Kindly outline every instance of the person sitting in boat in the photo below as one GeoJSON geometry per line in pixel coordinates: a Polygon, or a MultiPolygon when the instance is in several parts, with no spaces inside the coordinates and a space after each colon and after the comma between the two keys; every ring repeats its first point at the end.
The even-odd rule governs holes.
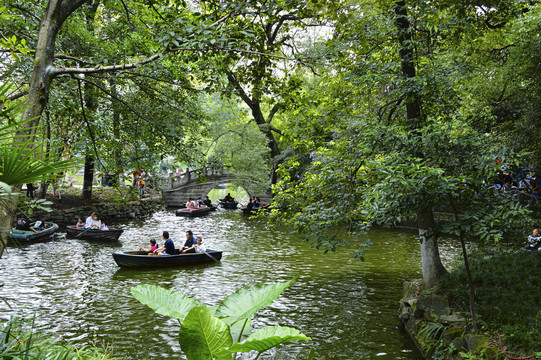
{"type": "Polygon", "coordinates": [[[202,239],[201,237],[197,237],[196,239],[195,252],[197,253],[201,253],[206,252],[207,249],[206,249],[205,245],[202,244],[202,239]]]}
{"type": "Polygon", "coordinates": [[[202,239],[201,237],[197,237],[196,240],[196,242],[190,247],[186,249],[182,250],[182,253],[194,253],[192,252],[198,253],[202,253],[206,251],[206,247],[202,244],[202,239]]]}
{"type": "Polygon", "coordinates": [[[252,209],[253,207],[253,199],[255,198],[251,197],[247,205],[246,204],[246,209],[252,209]]]}
{"type": "Polygon", "coordinates": [[[93,216],[96,214],[93,210],[90,215],[87,218],[85,222],[85,228],[90,228],[90,225],[93,219],[93,216]]]}
{"type": "Polygon", "coordinates": [[[150,247],[147,249],[143,248],[143,246],[140,246],[140,251],[144,251],[145,252],[148,254],[153,254],[156,249],[157,251],[158,247],[156,240],[152,239],[150,241],[150,247]]]}
{"type": "Polygon", "coordinates": [[[196,209],[197,207],[197,206],[194,200],[190,197],[187,203],[186,204],[186,208],[191,209],[196,209]]]}
{"type": "Polygon", "coordinates": [[[85,222],[81,219],[83,218],[79,217],[76,226],[77,229],[81,229],[86,227],[85,222]]]}
{"type": "Polygon", "coordinates": [[[261,204],[260,205],[260,201],[258,197],[254,197],[252,209],[259,209],[261,204]]]}
{"type": "Polygon", "coordinates": [[[101,221],[96,213],[93,213],[92,218],[88,227],[90,229],[94,229],[99,230],[101,227],[101,221]]]}
{"type": "Polygon", "coordinates": [[[203,200],[203,204],[209,207],[212,206],[212,202],[207,195],[205,198],[205,200],[203,200]]]}
{"type": "Polygon", "coordinates": [[[193,232],[190,230],[189,229],[186,233],[186,240],[184,244],[180,249],[181,252],[184,253],[190,252],[191,253],[195,252],[194,246],[196,243],[196,241],[194,237],[193,236],[193,232]]]}
{"type": "Polygon", "coordinates": [[[15,228],[16,230],[29,231],[30,229],[30,223],[27,217],[21,214],[20,214],[16,222],[16,226],[15,228]]]}
{"type": "Polygon", "coordinates": [[[154,250],[154,254],[157,255],[175,255],[176,252],[174,242],[170,239],[168,231],[164,231],[162,235],[162,237],[164,240],[164,245],[158,249],[154,250]]]}
{"type": "Polygon", "coordinates": [[[41,227],[46,229],[47,225],[45,221],[45,217],[43,216],[42,216],[34,223],[34,225],[29,228],[30,230],[34,232],[38,232],[39,231],[35,229],[41,227]]]}
{"type": "Polygon", "coordinates": [[[201,207],[203,204],[203,202],[200,196],[196,202],[197,206],[197,207],[201,207]]]}
{"type": "Polygon", "coordinates": [[[103,217],[100,217],[101,223],[100,230],[109,230],[108,226],[106,225],[105,220],[103,217]]]}
{"type": "Polygon", "coordinates": [[[225,197],[224,200],[226,202],[231,203],[235,201],[235,200],[231,195],[229,192],[225,197]]]}
{"type": "Polygon", "coordinates": [[[525,248],[527,250],[537,250],[541,251],[541,236],[538,229],[534,229],[531,236],[530,234],[528,237],[527,244],[525,248]]]}

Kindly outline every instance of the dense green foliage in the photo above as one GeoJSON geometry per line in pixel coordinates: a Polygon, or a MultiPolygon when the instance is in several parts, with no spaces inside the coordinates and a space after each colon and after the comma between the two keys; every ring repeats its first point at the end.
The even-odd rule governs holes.
{"type": "MultiPolygon", "coordinates": [[[[541,258],[537,252],[504,252],[506,253],[475,254],[471,260],[472,273],[474,278],[477,308],[483,330],[500,333],[505,343],[512,346],[513,350],[525,349],[529,352],[539,351],[541,347],[541,312],[539,308],[541,301],[541,291],[539,287],[539,271],[541,267],[541,258]]],[[[449,294],[457,307],[467,312],[468,294],[465,268],[461,266],[453,271],[440,282],[439,291],[449,294]]]]}
{"type": "Polygon", "coordinates": [[[299,340],[310,340],[310,338],[293,328],[277,326],[271,326],[259,329],[251,333],[252,328],[251,324],[256,312],[270,305],[279,297],[282,292],[290,286],[293,280],[286,282],[251,286],[238,290],[221,301],[217,306],[207,307],[196,300],[188,297],[184,294],[150,285],[142,285],[132,288],[132,293],[134,297],[160,314],[177,318],[181,324],[179,335],[179,341],[181,349],[189,360],[230,359],[237,359],[236,354],[244,352],[257,351],[256,359],[264,352],[283,343],[299,340]]]}
{"type": "Polygon", "coordinates": [[[79,347],[69,344],[62,344],[54,342],[51,338],[40,333],[33,328],[33,321],[25,320],[16,317],[12,317],[8,322],[4,324],[0,330],[0,358],[7,360],[23,359],[28,360],[114,360],[115,358],[109,355],[107,349],[101,349],[91,346],[83,347],[79,347]]]}

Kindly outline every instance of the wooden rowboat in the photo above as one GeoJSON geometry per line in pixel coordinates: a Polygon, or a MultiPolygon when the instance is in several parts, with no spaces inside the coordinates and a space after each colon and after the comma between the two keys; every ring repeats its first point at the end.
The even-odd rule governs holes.
{"type": "Polygon", "coordinates": [[[66,229],[67,234],[74,236],[81,239],[92,240],[101,240],[116,241],[120,237],[123,232],[121,229],[109,228],[109,230],[85,229],[79,229],[74,226],[67,226],[66,229]]]}
{"type": "Polygon", "coordinates": [[[163,255],[149,256],[145,251],[131,251],[120,253],[113,253],[112,256],[117,265],[122,268],[151,268],[174,267],[180,267],[191,264],[211,262],[218,262],[222,256],[222,251],[209,250],[205,253],[190,253],[180,254],[179,250],[176,248],[177,255],[163,255]]]}
{"type": "MultiPolygon", "coordinates": [[[[59,227],[56,223],[46,222],[47,228],[42,227],[34,228],[38,231],[37,233],[30,230],[18,230],[14,228],[11,230],[9,235],[10,239],[20,242],[24,242],[28,243],[31,242],[35,242],[53,237],[54,233],[58,230],[59,227]]],[[[34,223],[29,226],[33,227],[34,223]]]]}
{"type": "Polygon", "coordinates": [[[176,216],[189,217],[196,217],[203,216],[209,214],[212,210],[211,208],[206,206],[202,206],[202,207],[195,209],[184,208],[176,210],[176,216]]]}
{"type": "Polygon", "coordinates": [[[234,202],[226,202],[222,200],[219,200],[219,205],[223,207],[225,209],[237,209],[238,201],[235,200],[234,202]]]}

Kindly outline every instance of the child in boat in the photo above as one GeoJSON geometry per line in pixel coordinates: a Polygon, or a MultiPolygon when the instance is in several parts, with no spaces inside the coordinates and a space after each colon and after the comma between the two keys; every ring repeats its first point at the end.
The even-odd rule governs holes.
{"type": "Polygon", "coordinates": [[[105,220],[103,217],[100,217],[101,223],[100,230],[109,230],[108,226],[106,225],[105,220]]]}
{"type": "Polygon", "coordinates": [[[152,239],[150,241],[150,247],[147,249],[146,249],[141,246],[140,247],[140,251],[144,251],[148,253],[149,255],[153,255],[153,252],[158,249],[158,246],[156,240],[152,239]]]}
{"type": "Polygon", "coordinates": [[[202,244],[202,239],[201,237],[197,237],[196,239],[195,250],[196,253],[201,253],[206,252],[207,249],[206,249],[205,245],[202,244]]]}
{"type": "Polygon", "coordinates": [[[85,228],[85,222],[81,219],[83,218],[79,217],[76,225],[76,228],[79,229],[85,228]]]}
{"type": "Polygon", "coordinates": [[[94,213],[92,216],[92,220],[90,222],[89,227],[90,229],[94,229],[99,230],[101,227],[101,219],[100,221],[98,215],[94,213]]]}

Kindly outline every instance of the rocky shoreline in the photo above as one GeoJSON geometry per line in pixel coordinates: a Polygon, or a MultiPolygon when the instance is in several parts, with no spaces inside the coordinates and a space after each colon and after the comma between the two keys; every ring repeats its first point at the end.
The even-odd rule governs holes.
{"type": "Polygon", "coordinates": [[[489,360],[505,359],[500,350],[492,344],[492,340],[484,334],[470,333],[468,319],[451,307],[447,297],[435,293],[431,290],[422,290],[422,280],[404,282],[403,296],[400,303],[399,317],[411,337],[426,359],[436,358],[448,360],[464,359],[463,355],[468,353],[489,360]]]}

